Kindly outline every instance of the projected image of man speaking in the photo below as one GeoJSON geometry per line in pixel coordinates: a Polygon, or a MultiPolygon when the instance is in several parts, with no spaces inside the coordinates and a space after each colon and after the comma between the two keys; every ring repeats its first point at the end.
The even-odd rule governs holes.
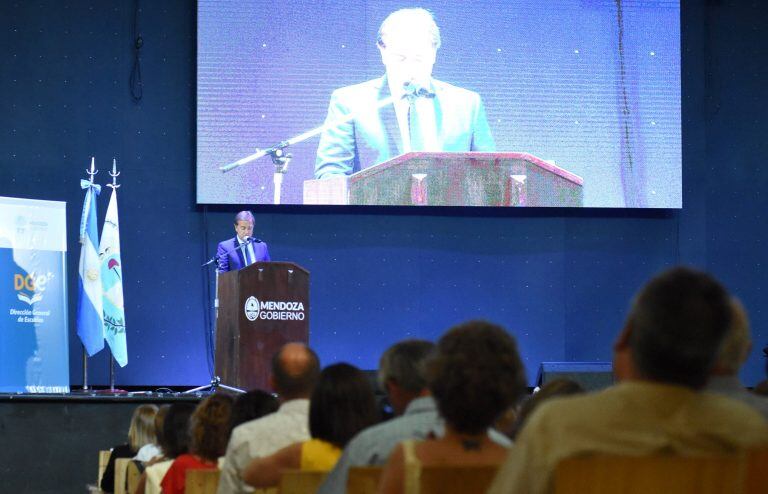
{"type": "Polygon", "coordinates": [[[345,116],[354,115],[354,119],[325,130],[321,136],[315,166],[315,178],[326,178],[342,175],[348,175],[410,151],[445,151],[454,152],[477,151],[494,152],[495,146],[480,96],[476,93],[432,78],[432,71],[441,42],[439,29],[429,11],[419,8],[411,8],[394,11],[383,22],[378,30],[377,45],[387,73],[380,78],[335,90],[331,97],[326,124],[342,120],[345,116]],[[377,103],[392,96],[395,102],[377,110],[377,103]]]}

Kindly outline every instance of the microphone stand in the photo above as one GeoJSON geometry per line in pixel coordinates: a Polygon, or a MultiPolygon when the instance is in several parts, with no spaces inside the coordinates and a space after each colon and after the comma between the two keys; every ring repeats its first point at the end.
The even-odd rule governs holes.
{"type": "MultiPolygon", "coordinates": [[[[272,158],[275,168],[273,180],[275,188],[273,198],[274,204],[280,204],[283,176],[287,171],[288,164],[293,155],[285,153],[285,149],[294,144],[302,142],[333,128],[353,120],[364,112],[359,111],[350,113],[336,120],[329,122],[286,140],[280,142],[270,148],[259,150],[255,153],[229,164],[220,167],[221,171],[225,173],[268,155],[272,158]]],[[[399,99],[409,97],[407,93],[400,97],[391,96],[379,101],[376,105],[376,111],[393,103],[399,99]]],[[[422,96],[419,91],[414,91],[413,95],[422,96]]],[[[406,90],[413,85],[409,83],[406,86],[406,90]]],[[[371,110],[365,109],[366,114],[371,110]]]]}
{"type": "MultiPolygon", "coordinates": [[[[182,392],[181,394],[192,394],[199,393],[203,391],[209,391],[209,394],[213,394],[220,388],[237,393],[244,393],[247,391],[238,388],[222,384],[220,376],[215,374],[216,355],[215,350],[215,329],[209,329],[209,331],[212,336],[213,360],[214,374],[209,384],[193,388],[182,392]]],[[[215,276],[214,309],[214,328],[218,318],[219,301],[218,296],[218,282],[220,271],[220,260],[218,254],[200,266],[204,268],[211,265],[215,265],[215,276]]],[[[244,243],[237,247],[241,249],[249,243],[244,243]]]]}

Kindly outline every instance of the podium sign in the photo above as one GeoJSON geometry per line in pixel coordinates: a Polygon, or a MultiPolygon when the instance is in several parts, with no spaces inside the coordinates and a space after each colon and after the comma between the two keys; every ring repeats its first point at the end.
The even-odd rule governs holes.
{"type": "Polygon", "coordinates": [[[217,321],[216,350],[216,373],[226,385],[248,390],[255,389],[269,390],[272,357],[286,342],[308,342],[309,324],[309,272],[294,263],[276,262],[258,262],[239,270],[220,274],[218,284],[219,307],[217,321]]]}
{"type": "Polygon", "coordinates": [[[66,203],[58,202],[0,197],[0,392],[61,393],[69,392],[68,322],[66,296],[66,203]]]}
{"type": "Polygon", "coordinates": [[[578,176],[527,153],[441,152],[410,152],[351,175],[304,181],[304,204],[475,206],[560,207],[583,207],[583,179],[578,176]]]}

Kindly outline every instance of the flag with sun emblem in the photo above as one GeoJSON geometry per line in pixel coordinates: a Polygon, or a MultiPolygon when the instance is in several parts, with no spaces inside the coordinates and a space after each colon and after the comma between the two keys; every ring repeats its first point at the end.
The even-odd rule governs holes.
{"type": "Polygon", "coordinates": [[[78,305],[76,326],[78,335],[84,346],[88,355],[92,356],[104,348],[104,342],[102,304],[102,288],[99,256],[97,248],[99,243],[98,238],[96,204],[96,198],[100,191],[100,186],[93,183],[93,176],[97,173],[94,169],[94,163],[92,159],[90,176],[91,180],[81,180],[81,187],[86,190],[85,198],[80,226],[80,237],[81,249],[79,262],[78,305]]]}
{"type": "Polygon", "coordinates": [[[111,195],[103,226],[99,254],[101,261],[101,272],[103,291],[103,304],[104,336],[117,363],[123,368],[128,362],[125,328],[125,315],[123,299],[122,270],[120,247],[118,215],[116,184],[108,184],[112,189],[111,195]]]}

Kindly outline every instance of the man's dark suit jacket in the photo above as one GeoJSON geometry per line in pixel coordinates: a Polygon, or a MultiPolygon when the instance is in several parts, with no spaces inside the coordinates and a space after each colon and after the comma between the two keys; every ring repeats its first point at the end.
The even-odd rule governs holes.
{"type": "MultiPolygon", "coordinates": [[[[238,270],[246,266],[243,250],[237,248],[239,244],[236,237],[219,243],[217,249],[217,256],[219,260],[219,272],[224,272],[238,270]]],[[[253,249],[256,257],[255,262],[262,261],[269,261],[270,259],[266,242],[253,243],[253,249]]]]}
{"type": "MultiPolygon", "coordinates": [[[[395,110],[392,104],[376,111],[377,102],[389,97],[389,89],[386,76],[377,79],[335,90],[331,97],[326,123],[333,122],[353,112],[359,115],[351,121],[324,132],[321,137],[315,167],[315,178],[323,178],[354,173],[368,167],[388,160],[403,153],[402,141],[395,110]]],[[[477,151],[492,152],[496,150],[480,95],[474,92],[439,81],[432,80],[438,138],[442,151],[455,152],[477,151]]]]}

